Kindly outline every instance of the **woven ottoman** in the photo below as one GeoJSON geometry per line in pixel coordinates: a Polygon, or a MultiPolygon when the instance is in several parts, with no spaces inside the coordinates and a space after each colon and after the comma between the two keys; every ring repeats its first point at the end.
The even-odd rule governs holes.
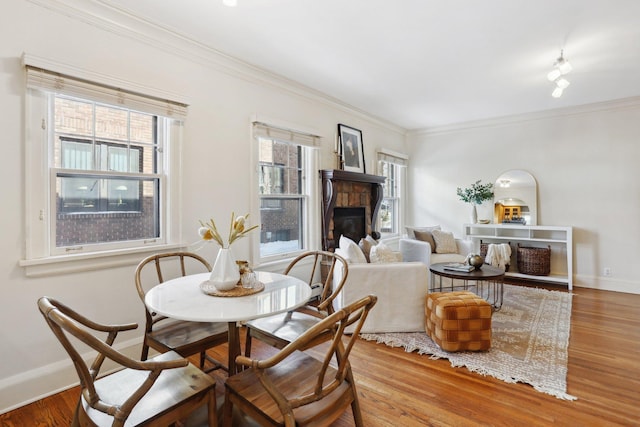
{"type": "Polygon", "coordinates": [[[425,311],[426,318],[425,329],[430,338],[444,350],[449,352],[464,351],[481,351],[488,350],[491,345],[491,325],[492,307],[488,302],[471,292],[464,291],[456,292],[438,292],[428,294],[426,298],[425,311]]]}

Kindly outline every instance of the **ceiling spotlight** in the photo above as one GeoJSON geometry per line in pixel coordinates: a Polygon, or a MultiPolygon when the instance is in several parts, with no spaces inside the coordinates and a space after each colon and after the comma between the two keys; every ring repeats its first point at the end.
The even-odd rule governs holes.
{"type": "Polygon", "coordinates": [[[552,97],[556,98],[560,98],[562,96],[563,90],[562,88],[558,87],[556,87],[552,93],[552,97]]]}
{"type": "Polygon", "coordinates": [[[554,69],[547,75],[548,81],[554,81],[562,75],[568,74],[572,69],[571,64],[563,56],[563,50],[561,50],[560,56],[554,64],[554,69]]]}
{"type": "Polygon", "coordinates": [[[230,7],[236,7],[237,5],[237,0],[224,0],[222,1],[223,5],[230,7]]]}
{"type": "Polygon", "coordinates": [[[554,81],[559,77],[562,75],[559,69],[555,68],[550,72],[548,73],[547,77],[549,81],[554,81]]]}
{"type": "Polygon", "coordinates": [[[547,76],[548,80],[556,83],[556,87],[552,93],[553,98],[559,98],[562,94],[564,89],[569,86],[570,82],[565,78],[561,76],[568,74],[572,69],[571,64],[564,58],[562,49],[560,56],[554,64],[554,68],[547,76]]]}
{"type": "Polygon", "coordinates": [[[562,55],[562,50],[561,53],[561,57],[557,59],[556,65],[562,74],[567,74],[572,70],[572,66],[571,65],[568,61],[564,59],[562,55]]]}
{"type": "Polygon", "coordinates": [[[560,79],[556,80],[556,84],[558,88],[564,89],[570,85],[570,82],[564,78],[558,78],[560,79]]]}

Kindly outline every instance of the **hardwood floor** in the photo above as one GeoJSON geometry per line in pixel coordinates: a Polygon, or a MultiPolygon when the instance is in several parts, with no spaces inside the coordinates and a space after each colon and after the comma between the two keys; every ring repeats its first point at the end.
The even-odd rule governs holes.
{"type": "MultiPolygon", "coordinates": [[[[354,349],[352,363],[366,426],[466,426],[485,425],[508,426],[636,426],[640,424],[640,295],[636,295],[577,288],[574,292],[568,371],[568,393],[578,397],[577,401],[564,401],[536,391],[527,384],[511,384],[469,372],[464,368],[452,368],[447,360],[435,360],[396,348],[360,340],[354,349]]],[[[74,388],[10,412],[0,415],[0,426],[58,426],[69,425],[77,400],[78,388],[74,388]]],[[[253,356],[266,354],[274,350],[255,341],[253,356]]],[[[353,426],[351,413],[347,411],[334,426],[353,426]]],[[[216,374],[219,394],[224,393],[223,376],[216,374]]],[[[214,352],[222,359],[225,349],[221,347],[214,352]]]]}

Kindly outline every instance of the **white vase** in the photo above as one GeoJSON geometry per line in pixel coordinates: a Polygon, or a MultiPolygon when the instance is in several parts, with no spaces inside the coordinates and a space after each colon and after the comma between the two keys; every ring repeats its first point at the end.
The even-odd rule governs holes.
{"type": "Polygon", "coordinates": [[[230,248],[221,248],[218,253],[209,280],[217,289],[221,291],[233,289],[237,284],[240,278],[239,269],[236,263],[230,248]]]}
{"type": "Polygon", "coordinates": [[[472,224],[476,224],[477,222],[477,209],[476,204],[472,203],[471,216],[471,222],[472,224]]]}

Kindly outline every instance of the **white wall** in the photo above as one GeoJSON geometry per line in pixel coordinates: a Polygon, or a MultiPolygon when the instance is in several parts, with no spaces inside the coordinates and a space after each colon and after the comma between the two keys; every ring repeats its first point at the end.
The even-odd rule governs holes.
{"type": "MultiPolygon", "coordinates": [[[[66,355],[38,312],[36,302],[41,295],[56,297],[86,315],[99,321],[117,323],[134,321],[143,324],[143,308],[134,288],[133,275],[135,265],[141,257],[132,257],[126,265],[106,269],[43,277],[27,277],[18,262],[24,255],[24,74],[20,59],[23,52],[77,68],[175,94],[190,104],[185,130],[182,217],[185,243],[195,242],[198,219],[227,218],[231,210],[244,213],[251,209],[250,117],[255,114],[276,118],[314,130],[323,137],[320,168],[334,168],[333,146],[337,123],[344,123],[362,130],[367,170],[372,171],[376,149],[383,147],[404,152],[404,130],[360,113],[306,89],[173,39],[153,42],[154,30],[140,25],[108,25],[92,14],[98,5],[84,1],[82,13],[71,8],[64,13],[54,10],[62,4],[46,0],[12,2],[12,7],[4,7],[0,21],[0,102],[3,153],[5,160],[2,169],[3,219],[1,223],[0,258],[2,309],[0,313],[0,413],[77,382],[66,355]]],[[[137,356],[142,336],[139,331],[124,335],[126,350],[137,356]]],[[[249,253],[250,239],[244,239],[234,246],[237,256],[249,253]]],[[[213,261],[213,250],[206,257],[213,261]]],[[[121,18],[113,15],[113,23],[121,18]]]]}
{"type": "MultiPolygon", "coordinates": [[[[621,101],[479,123],[472,123],[426,132],[415,132],[408,136],[411,157],[409,185],[413,203],[407,224],[426,225],[440,224],[460,237],[463,223],[469,223],[470,206],[460,201],[456,194],[456,187],[467,187],[478,179],[493,183],[502,172],[512,169],[522,169],[532,174],[538,182],[538,225],[574,226],[574,285],[640,294],[640,280],[637,273],[637,262],[640,250],[640,169],[637,165],[640,158],[640,98],[621,101]],[[611,268],[611,277],[603,277],[604,267],[611,268]]],[[[478,218],[492,219],[492,202],[486,202],[479,209],[478,218]]]]}

